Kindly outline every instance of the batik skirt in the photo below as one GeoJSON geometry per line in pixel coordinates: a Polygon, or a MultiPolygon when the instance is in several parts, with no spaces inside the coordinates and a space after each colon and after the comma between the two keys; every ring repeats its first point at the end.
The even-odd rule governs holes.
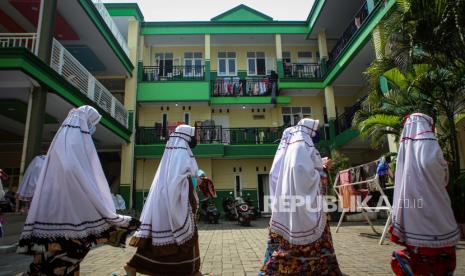
{"type": "Polygon", "coordinates": [[[264,263],[258,275],[316,275],[342,275],[337,260],[333,246],[329,225],[327,224],[321,237],[313,243],[304,245],[295,245],[291,244],[281,236],[275,233],[270,232],[265,255],[264,263]]]}
{"type": "Polygon", "coordinates": [[[140,224],[138,220],[132,219],[127,227],[113,227],[97,235],[84,238],[77,239],[55,238],[57,239],[34,238],[19,241],[18,253],[30,255],[34,255],[34,259],[28,268],[27,275],[39,276],[46,275],[72,275],[79,270],[79,265],[93,246],[101,244],[105,244],[117,247],[125,247],[126,239],[129,233],[135,231],[140,224]]]}
{"type": "Polygon", "coordinates": [[[200,270],[200,257],[197,228],[192,238],[182,245],[178,245],[174,244],[162,246],[153,246],[151,238],[146,238],[132,237],[129,245],[138,247],[136,253],[128,263],[128,265],[135,269],[139,273],[150,275],[163,276],[167,275],[180,276],[186,276],[194,274],[200,270]]]}

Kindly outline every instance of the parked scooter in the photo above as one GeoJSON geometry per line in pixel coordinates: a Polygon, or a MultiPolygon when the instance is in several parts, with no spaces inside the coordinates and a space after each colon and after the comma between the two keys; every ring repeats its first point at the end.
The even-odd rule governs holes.
{"type": "Polygon", "coordinates": [[[201,205],[200,211],[206,222],[218,224],[218,219],[219,221],[220,214],[218,210],[211,199],[210,197],[201,200],[201,202],[200,207],[201,205]]]}
{"type": "Polygon", "coordinates": [[[237,214],[237,219],[240,225],[245,226],[250,226],[250,222],[252,218],[252,213],[249,206],[241,197],[237,197],[235,201],[236,210],[237,214]]]}
{"type": "Polygon", "coordinates": [[[246,195],[245,202],[248,204],[252,214],[252,220],[256,220],[254,219],[261,217],[261,213],[259,209],[254,206],[254,201],[251,197],[249,193],[246,195]]]}
{"type": "Polygon", "coordinates": [[[237,215],[235,202],[233,199],[233,194],[234,193],[230,192],[229,196],[225,197],[222,202],[224,214],[225,214],[225,218],[232,221],[237,219],[237,215]]]}

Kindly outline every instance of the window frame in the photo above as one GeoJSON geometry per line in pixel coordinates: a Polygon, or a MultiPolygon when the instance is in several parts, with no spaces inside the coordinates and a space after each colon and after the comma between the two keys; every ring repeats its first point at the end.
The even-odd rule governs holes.
{"type": "Polygon", "coordinates": [[[237,76],[237,53],[235,52],[218,52],[217,69],[217,75],[223,77],[230,77],[237,76]],[[224,60],[225,64],[225,70],[224,75],[220,70],[220,61],[221,61],[224,60]],[[230,72],[229,69],[230,61],[233,61],[234,63],[234,72],[230,72]],[[224,53],[225,55],[225,57],[219,57],[220,53],[224,53]],[[229,57],[229,54],[231,54],[234,53],[234,57],[229,57]]]}

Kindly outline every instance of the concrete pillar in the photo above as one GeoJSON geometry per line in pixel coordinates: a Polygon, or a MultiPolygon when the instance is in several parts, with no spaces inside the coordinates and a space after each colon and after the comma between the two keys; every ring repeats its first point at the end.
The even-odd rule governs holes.
{"type": "MultiPolygon", "coordinates": [[[[20,174],[22,176],[25,170],[33,158],[41,153],[41,146],[46,110],[47,89],[44,87],[37,87],[32,90],[32,96],[29,98],[27,119],[25,127],[25,139],[23,149],[25,152],[21,161],[22,164],[20,174]]],[[[42,0],[40,6],[39,20],[37,30],[38,30],[38,34],[35,52],[42,61],[47,64],[50,64],[50,60],[53,38],[53,34],[55,23],[55,17],[57,4],[57,0],[50,0],[48,1],[42,0]]]]}
{"type": "Polygon", "coordinates": [[[326,35],[324,30],[318,34],[318,46],[321,60],[322,59],[327,59],[328,57],[328,53],[326,35]]]}
{"type": "Polygon", "coordinates": [[[205,54],[205,79],[209,84],[210,82],[211,76],[210,72],[211,64],[211,40],[210,34],[205,34],[204,40],[204,44],[205,50],[204,48],[205,54]]]}
{"type": "Polygon", "coordinates": [[[327,71],[327,63],[329,54],[328,53],[327,43],[325,31],[323,29],[318,35],[318,45],[320,56],[321,71],[322,75],[325,75],[327,71]]]}
{"type": "MultiPolygon", "coordinates": [[[[132,134],[128,143],[122,146],[121,151],[121,172],[119,193],[123,196],[129,208],[133,208],[134,180],[134,156],[135,134],[135,124],[136,102],[138,79],[138,66],[134,66],[132,77],[126,79],[125,84],[124,106],[130,114],[129,119],[132,121],[127,124],[132,127],[132,134]]],[[[128,24],[128,36],[129,58],[134,65],[138,64],[139,59],[143,56],[140,52],[143,47],[140,43],[139,31],[140,27],[139,22],[135,20],[131,20],[128,24]]]]}
{"type": "Polygon", "coordinates": [[[278,78],[282,78],[284,76],[284,72],[282,54],[282,43],[281,34],[276,34],[275,37],[276,58],[277,60],[277,70],[278,78]]]}

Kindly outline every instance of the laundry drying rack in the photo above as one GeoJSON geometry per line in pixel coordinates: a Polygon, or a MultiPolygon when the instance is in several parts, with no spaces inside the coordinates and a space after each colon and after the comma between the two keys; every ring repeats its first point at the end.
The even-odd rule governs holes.
{"type": "Polygon", "coordinates": [[[386,190],[393,189],[393,186],[383,188],[385,183],[376,172],[377,164],[377,160],[369,163],[361,165],[337,172],[333,188],[338,197],[340,206],[342,206],[342,212],[336,229],[336,233],[338,232],[344,218],[347,213],[356,212],[361,212],[368,223],[371,227],[374,233],[379,234],[375,228],[368,215],[368,212],[378,212],[383,210],[388,213],[388,217],[378,244],[382,245],[391,223],[391,212],[392,208],[388,198],[385,193],[386,190]],[[377,191],[379,197],[383,197],[383,205],[379,207],[377,203],[375,206],[369,206],[369,204],[362,204],[358,198],[364,198],[370,195],[376,195],[377,191]]]}

